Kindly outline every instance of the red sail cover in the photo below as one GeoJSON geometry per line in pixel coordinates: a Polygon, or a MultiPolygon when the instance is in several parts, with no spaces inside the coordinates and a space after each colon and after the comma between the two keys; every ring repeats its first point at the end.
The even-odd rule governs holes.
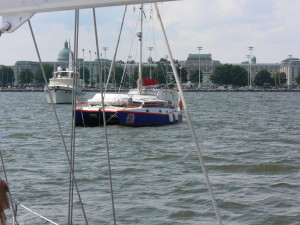
{"type": "Polygon", "coordinates": [[[142,78],[143,80],[143,84],[144,86],[157,85],[159,84],[157,80],[152,79],[148,78],[142,78]]]}

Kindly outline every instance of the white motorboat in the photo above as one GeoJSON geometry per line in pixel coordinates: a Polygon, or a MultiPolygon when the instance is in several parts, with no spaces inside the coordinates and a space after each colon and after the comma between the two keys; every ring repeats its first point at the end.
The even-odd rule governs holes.
{"type": "Polygon", "coordinates": [[[83,95],[84,83],[82,79],[76,78],[76,80],[74,80],[75,76],[74,77],[75,73],[71,70],[66,69],[65,71],[60,67],[58,67],[57,71],[53,73],[53,77],[49,79],[49,83],[47,88],[47,86],[44,87],[44,91],[46,95],[47,103],[51,103],[58,104],[71,104],[72,102],[72,96],[73,90],[76,91],[76,97],[79,97],[83,95]],[[52,97],[52,102],[51,100],[52,97]]]}

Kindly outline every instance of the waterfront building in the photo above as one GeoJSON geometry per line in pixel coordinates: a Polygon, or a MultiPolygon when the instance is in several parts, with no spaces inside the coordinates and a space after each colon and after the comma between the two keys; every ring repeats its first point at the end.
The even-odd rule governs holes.
{"type": "Polygon", "coordinates": [[[253,84],[253,82],[257,74],[262,70],[267,70],[272,76],[273,78],[276,73],[280,72],[280,64],[278,63],[258,63],[256,62],[256,58],[254,55],[249,61],[245,61],[239,64],[232,64],[235,65],[243,67],[248,73],[250,77],[251,74],[251,84],[253,84]]]}
{"type": "MultiPolygon", "coordinates": [[[[239,63],[233,63],[233,65],[237,65],[242,67],[247,71],[250,76],[251,73],[251,84],[252,84],[257,74],[262,70],[267,70],[274,77],[275,74],[279,72],[284,72],[287,76],[287,86],[297,85],[296,78],[300,72],[300,59],[291,57],[291,56],[280,63],[257,63],[256,57],[254,55],[250,60],[239,63]]],[[[210,80],[211,75],[213,75],[215,68],[222,65],[220,61],[212,59],[212,54],[189,54],[186,60],[179,62],[180,68],[186,69],[188,73],[188,79],[190,78],[191,74],[199,70],[199,62],[203,78],[201,85],[206,86],[211,86],[213,85],[210,80]]],[[[85,82],[87,86],[98,87],[99,75],[102,71],[102,76],[107,79],[111,62],[111,60],[102,58],[102,53],[100,56],[100,61],[98,65],[97,59],[93,60],[91,58],[91,51],[89,51],[89,61],[86,61],[82,58],[78,60],[78,69],[82,68],[83,66],[90,71],[90,82],[85,82]],[[97,69],[100,64],[101,70],[97,69]]],[[[15,79],[14,86],[18,86],[20,74],[23,69],[30,69],[35,74],[40,68],[39,62],[27,61],[17,61],[14,66],[10,66],[14,72],[14,77],[15,79]]],[[[64,69],[67,68],[69,63],[70,49],[67,41],[65,41],[63,49],[58,54],[57,61],[45,62],[41,62],[44,64],[51,64],[55,70],[60,66],[64,69]]],[[[128,63],[126,72],[132,79],[134,70],[138,67],[138,63],[128,63]]],[[[150,67],[154,69],[159,65],[153,62],[151,55],[147,60],[147,62],[142,64],[145,67],[150,67]]],[[[116,61],[115,65],[125,67],[125,63],[116,61]]],[[[134,86],[134,81],[130,78],[129,85],[134,86]]],[[[170,77],[170,71],[166,71],[167,77],[170,77]]],[[[168,83],[172,83],[174,81],[168,79],[168,83]]],[[[96,58],[96,53],[94,53],[94,58],[96,58]]],[[[155,79],[155,75],[153,73],[153,79],[155,79]]]]}
{"type": "Polygon", "coordinates": [[[300,73],[300,62],[299,58],[293,58],[292,56],[288,56],[290,57],[286,59],[281,62],[280,68],[280,72],[284,72],[286,75],[287,80],[287,84],[288,86],[297,85],[296,79],[297,77],[300,73]]]}
{"type": "MultiPolygon", "coordinates": [[[[68,68],[69,64],[69,62],[70,50],[73,58],[73,53],[70,49],[67,41],[65,41],[63,49],[59,51],[58,56],[56,61],[42,62],[42,64],[46,64],[53,65],[53,70],[57,70],[58,67],[62,67],[64,69],[68,68]]],[[[19,78],[21,71],[25,69],[29,69],[35,74],[40,68],[40,66],[38,62],[28,61],[17,61],[14,66],[11,66],[14,72],[14,77],[15,79],[14,86],[18,86],[19,84],[19,78]]],[[[79,68],[83,66],[89,70],[90,72],[91,80],[91,84],[92,86],[96,84],[98,79],[97,78],[97,77],[99,73],[97,68],[98,66],[97,60],[91,61],[84,61],[84,59],[79,58],[78,61],[78,66],[79,68]]],[[[109,69],[108,69],[110,64],[110,60],[106,59],[100,59],[100,65],[101,65],[103,69],[105,66],[107,74],[109,69]]]]}
{"type": "Polygon", "coordinates": [[[34,74],[39,70],[40,66],[38,62],[28,61],[17,61],[14,66],[11,66],[11,67],[14,72],[14,86],[18,86],[19,82],[19,79],[21,71],[25,69],[30,69],[34,74]]]}
{"type": "MultiPolygon", "coordinates": [[[[210,76],[213,75],[215,68],[222,65],[220,61],[212,60],[211,54],[200,54],[200,60],[199,58],[199,54],[189,54],[186,61],[182,62],[182,66],[188,71],[188,79],[192,72],[199,71],[199,62],[200,64],[200,69],[203,75],[203,79],[202,86],[211,86],[212,84],[210,81],[210,76]]],[[[283,65],[285,65],[284,60],[281,64],[277,63],[257,63],[255,55],[249,61],[245,61],[240,63],[228,63],[230,64],[243,67],[247,71],[250,77],[250,73],[251,75],[251,84],[252,84],[257,74],[262,70],[266,70],[274,77],[275,74],[279,72],[284,72],[283,65]],[[250,72],[251,69],[251,73],[250,72]]],[[[294,72],[299,70],[295,69],[289,69],[290,73],[294,72]]],[[[290,66],[296,64],[295,59],[292,61],[294,62],[289,64],[290,66]]],[[[300,66],[300,60],[299,63],[300,66]]]]}
{"type": "Polygon", "coordinates": [[[202,73],[203,77],[202,85],[207,86],[211,86],[212,84],[210,80],[210,76],[213,74],[214,70],[216,67],[221,65],[220,61],[214,60],[212,60],[212,55],[210,54],[189,54],[187,60],[183,62],[182,63],[182,68],[186,69],[188,73],[188,80],[192,73],[196,71],[199,71],[199,62],[200,64],[200,69],[202,73]]]}

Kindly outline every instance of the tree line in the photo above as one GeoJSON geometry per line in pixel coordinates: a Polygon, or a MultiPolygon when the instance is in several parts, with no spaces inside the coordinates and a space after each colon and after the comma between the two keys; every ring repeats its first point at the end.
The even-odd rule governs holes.
{"type": "MultiPolygon", "coordinates": [[[[248,71],[246,71],[243,67],[235,65],[229,64],[225,64],[221,66],[220,66],[215,69],[214,73],[210,78],[211,82],[215,84],[229,86],[227,85],[240,86],[247,86],[249,81],[249,76],[248,71]]],[[[287,81],[287,79],[286,74],[282,72],[278,72],[274,74],[273,78],[271,73],[264,69],[257,73],[254,79],[251,84],[252,85],[262,86],[277,85],[285,85],[287,81]]],[[[300,84],[300,73],[297,78],[297,83],[300,84]]]]}
{"type": "MultiPolygon", "coordinates": [[[[43,69],[45,73],[45,77],[43,76],[42,69],[38,69],[35,74],[30,68],[26,68],[21,70],[18,79],[19,86],[43,86],[45,83],[45,78],[49,82],[49,79],[53,77],[54,67],[52,64],[43,64],[43,69]]],[[[157,80],[161,84],[169,83],[170,84],[175,82],[169,74],[172,70],[172,69],[169,63],[166,59],[162,58],[157,62],[155,67],[143,66],[143,77],[150,78],[151,73],[151,78],[157,80]]],[[[128,69],[124,72],[124,67],[120,65],[125,63],[119,60],[113,68],[110,83],[116,85],[120,85],[121,83],[125,86],[137,87],[136,81],[138,77],[138,66],[131,70],[127,68],[128,69]]],[[[89,68],[85,67],[79,67],[79,74],[80,78],[84,80],[86,84],[90,84],[95,88],[100,82],[100,74],[102,74],[102,82],[105,83],[108,76],[109,70],[109,66],[102,66],[102,70],[97,73],[91,76],[89,68]]],[[[5,87],[9,86],[13,86],[14,81],[14,74],[13,70],[9,67],[3,66],[0,70],[0,86],[5,87]]],[[[177,71],[180,76],[181,82],[187,82],[187,72],[184,68],[180,69],[178,65],[177,71]]],[[[136,64],[136,61],[131,61],[130,64],[136,64]]],[[[178,61],[174,62],[178,64],[178,61]]]]}
{"type": "MultiPolygon", "coordinates": [[[[237,65],[227,64],[223,64],[223,65],[216,67],[213,74],[209,78],[212,83],[217,85],[248,86],[249,73],[242,67],[237,65]]],[[[152,79],[158,80],[159,84],[169,84],[170,86],[174,86],[175,80],[170,76],[172,69],[169,63],[165,58],[161,58],[157,63],[155,67],[143,66],[143,76],[146,78],[150,78],[150,73],[152,79]]],[[[138,67],[135,67],[132,72],[128,69],[124,73],[124,68],[119,65],[125,62],[119,61],[113,69],[110,84],[119,85],[121,84],[127,87],[136,87],[136,81],[138,77],[138,67]]],[[[286,84],[287,80],[286,74],[282,72],[275,73],[273,77],[271,73],[266,70],[261,70],[256,75],[251,85],[263,86],[268,85],[282,85],[286,84]]],[[[27,68],[21,70],[20,75],[18,78],[18,82],[20,86],[41,86],[45,83],[41,68],[34,74],[31,69],[27,68]]],[[[103,68],[94,78],[90,76],[90,70],[86,67],[80,67],[79,72],[80,78],[84,80],[86,84],[90,84],[95,87],[100,83],[100,77],[99,73],[102,73],[102,82],[105,83],[104,80],[108,75],[109,67],[103,68]]],[[[15,81],[13,70],[9,67],[3,65],[0,69],[0,87],[12,86],[15,81]]],[[[175,61],[177,66],[177,70],[181,83],[184,83],[188,81],[195,83],[199,83],[199,70],[194,70],[189,77],[186,69],[179,66],[179,62],[175,61]]],[[[44,64],[43,67],[47,81],[47,83],[52,76],[54,69],[53,65],[48,64],[44,64]]],[[[200,70],[200,82],[203,83],[203,72],[200,70]]],[[[296,78],[297,84],[300,84],[300,73],[296,78]]],[[[136,62],[130,61],[131,65],[136,62]]]]}

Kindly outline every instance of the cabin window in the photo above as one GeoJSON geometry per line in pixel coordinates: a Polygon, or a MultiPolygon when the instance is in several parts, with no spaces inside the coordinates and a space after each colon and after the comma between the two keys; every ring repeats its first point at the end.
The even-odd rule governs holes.
{"type": "Polygon", "coordinates": [[[163,105],[163,103],[159,102],[144,102],[143,107],[162,107],[163,105]]]}

